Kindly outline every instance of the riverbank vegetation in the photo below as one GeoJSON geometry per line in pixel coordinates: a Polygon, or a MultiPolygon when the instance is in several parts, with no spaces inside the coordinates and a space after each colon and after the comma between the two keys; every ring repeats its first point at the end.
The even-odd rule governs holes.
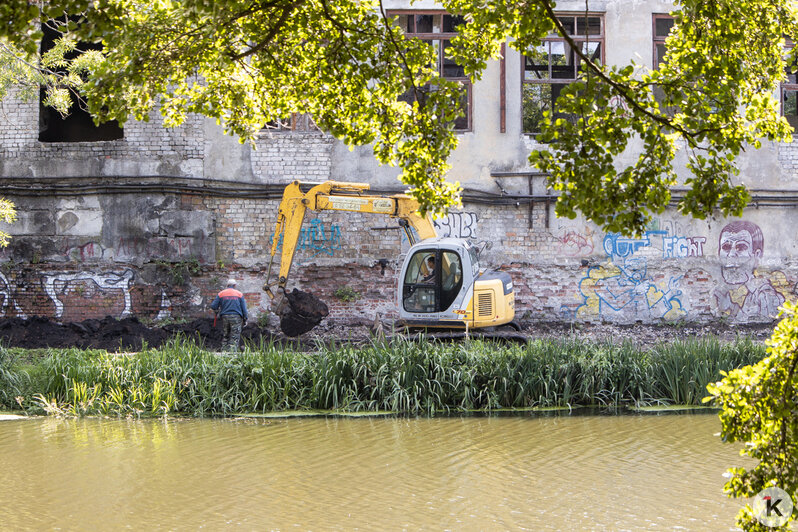
{"type": "Polygon", "coordinates": [[[182,337],[162,347],[128,355],[77,349],[42,350],[34,354],[16,349],[0,349],[0,406],[61,415],[179,415],[202,416],[313,409],[348,411],[390,411],[403,414],[424,415],[473,410],[586,405],[618,405],[701,404],[707,384],[719,380],[721,372],[757,362],[765,356],[765,347],[744,338],[728,344],[712,338],[677,341],[642,350],[630,342],[613,344],[572,340],[536,340],[523,344],[500,344],[474,340],[457,344],[402,339],[365,345],[320,345],[314,352],[300,352],[275,344],[263,344],[236,354],[213,353],[182,337]]]}
{"type": "MultiPolygon", "coordinates": [[[[758,463],[749,469],[734,466],[728,470],[728,480],[723,489],[731,496],[750,499],[757,496],[764,507],[760,493],[764,488],[780,487],[798,503],[798,393],[798,303],[786,302],[779,313],[782,318],[768,343],[768,357],[755,364],[730,371],[722,381],[709,385],[710,400],[720,408],[721,436],[725,442],[744,442],[741,453],[755,459],[758,463]]],[[[798,507],[790,514],[772,513],[768,510],[763,520],[763,508],[753,504],[747,504],[738,514],[736,524],[743,530],[776,530],[776,525],[782,523],[778,530],[792,530],[791,524],[798,518],[798,507]]]]}

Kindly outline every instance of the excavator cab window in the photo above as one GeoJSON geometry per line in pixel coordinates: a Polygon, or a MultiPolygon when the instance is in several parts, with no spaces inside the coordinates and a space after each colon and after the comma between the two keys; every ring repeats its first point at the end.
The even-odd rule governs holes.
{"type": "Polygon", "coordinates": [[[433,249],[416,251],[410,260],[403,280],[403,302],[404,310],[410,312],[428,313],[444,311],[450,307],[456,298],[462,286],[462,263],[458,254],[452,251],[440,251],[433,249]]]}
{"type": "Polygon", "coordinates": [[[463,280],[461,259],[458,254],[452,251],[443,251],[441,265],[441,310],[445,310],[449,308],[456,298],[460,291],[463,280]]]}

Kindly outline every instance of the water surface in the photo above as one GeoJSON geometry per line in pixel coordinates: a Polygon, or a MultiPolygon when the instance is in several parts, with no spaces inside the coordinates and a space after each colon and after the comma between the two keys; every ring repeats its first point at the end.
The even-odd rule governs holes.
{"type": "Polygon", "coordinates": [[[727,499],[721,491],[725,468],[742,464],[735,446],[723,444],[715,435],[721,429],[716,415],[673,415],[437,418],[431,419],[375,418],[302,418],[259,420],[75,420],[37,419],[0,422],[0,521],[3,529],[206,529],[235,528],[243,530],[289,529],[432,530],[631,530],[650,529],[733,530],[734,516],[743,502],[727,499]]]}

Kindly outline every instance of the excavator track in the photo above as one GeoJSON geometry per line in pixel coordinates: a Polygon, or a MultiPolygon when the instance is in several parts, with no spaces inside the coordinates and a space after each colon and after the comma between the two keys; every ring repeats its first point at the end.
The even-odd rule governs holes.
{"type": "Polygon", "coordinates": [[[512,322],[500,327],[494,327],[483,329],[474,329],[466,331],[461,329],[447,330],[434,329],[418,330],[410,330],[407,334],[401,335],[395,335],[414,340],[424,338],[424,339],[444,341],[455,341],[469,339],[495,340],[500,341],[525,343],[531,338],[522,332],[521,328],[516,322],[512,322]]]}

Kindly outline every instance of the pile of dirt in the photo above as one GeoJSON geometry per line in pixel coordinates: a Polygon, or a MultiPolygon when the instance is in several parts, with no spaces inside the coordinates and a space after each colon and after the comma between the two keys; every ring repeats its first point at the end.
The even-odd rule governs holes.
{"type": "Polygon", "coordinates": [[[283,333],[289,337],[297,337],[311,330],[319,324],[323,318],[329,314],[329,310],[326,304],[314,295],[294,288],[292,292],[285,292],[285,297],[276,307],[276,312],[280,317],[280,326],[283,333]]]}
{"type": "MultiPolygon", "coordinates": [[[[161,327],[148,327],[133,316],[119,320],[109,316],[101,320],[90,319],[79,322],[61,324],[44,317],[33,317],[29,319],[9,318],[0,320],[0,342],[6,347],[40,348],[66,348],[71,347],[101,349],[112,351],[139,351],[145,345],[151,347],[159,347],[171,338],[179,334],[193,339],[209,349],[217,349],[221,347],[222,333],[221,323],[214,327],[212,318],[204,318],[181,324],[171,324],[161,327]]],[[[273,338],[273,333],[254,324],[248,324],[242,332],[242,338],[257,343],[261,341],[267,342],[273,338]]]]}

